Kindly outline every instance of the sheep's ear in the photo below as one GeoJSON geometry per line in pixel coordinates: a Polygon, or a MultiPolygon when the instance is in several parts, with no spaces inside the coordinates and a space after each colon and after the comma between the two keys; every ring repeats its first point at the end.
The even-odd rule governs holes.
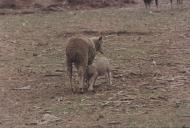
{"type": "Polygon", "coordinates": [[[103,38],[101,35],[98,40],[101,41],[103,38]]]}

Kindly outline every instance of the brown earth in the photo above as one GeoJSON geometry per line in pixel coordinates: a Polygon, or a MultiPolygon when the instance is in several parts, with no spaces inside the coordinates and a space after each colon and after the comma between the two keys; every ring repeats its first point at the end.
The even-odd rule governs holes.
{"type": "MultiPolygon", "coordinates": [[[[111,8],[57,12],[52,12],[47,14],[37,13],[25,15],[0,15],[0,63],[0,128],[113,128],[136,127],[158,128],[163,127],[190,127],[190,56],[190,14],[190,1],[184,1],[183,5],[170,9],[169,1],[162,0],[159,10],[153,7],[151,11],[145,10],[142,2],[127,8],[111,8]],[[90,37],[100,33],[105,35],[104,42],[105,56],[111,59],[111,63],[113,67],[113,86],[106,86],[104,77],[97,80],[94,94],[89,93],[79,94],[72,94],[69,87],[65,64],[65,44],[69,37],[79,35],[84,35],[90,37]],[[48,114],[59,117],[48,122],[44,116],[48,114]]],[[[75,83],[77,87],[77,81],[75,83]]]]}

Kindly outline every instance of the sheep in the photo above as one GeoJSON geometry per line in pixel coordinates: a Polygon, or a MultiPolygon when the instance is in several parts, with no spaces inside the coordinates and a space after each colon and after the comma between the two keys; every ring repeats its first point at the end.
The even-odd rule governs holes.
{"type": "MultiPolygon", "coordinates": [[[[144,0],[144,3],[146,8],[150,8],[150,3],[151,5],[152,0],[144,0]]],[[[155,0],[156,6],[158,9],[158,0],[155,0]]]]}
{"type": "MultiPolygon", "coordinates": [[[[144,0],[144,3],[146,8],[150,8],[150,5],[153,0],[144,0]]],[[[177,5],[184,3],[183,2],[183,0],[177,0],[177,5]]],[[[155,2],[158,9],[158,0],[155,0],[155,2]]],[[[170,0],[171,5],[171,9],[172,7],[173,0],[170,0]]]]}
{"type": "Polygon", "coordinates": [[[92,64],[95,57],[97,51],[103,54],[103,48],[102,50],[103,41],[102,36],[98,37],[94,37],[90,38],[82,37],[76,37],[70,38],[66,47],[66,59],[67,71],[69,76],[70,86],[73,93],[74,91],[74,89],[72,83],[72,72],[73,64],[74,64],[78,71],[79,81],[79,88],[81,93],[83,93],[84,89],[84,81],[86,70],[88,65],[92,64]]]}
{"type": "MultiPolygon", "coordinates": [[[[184,3],[183,2],[183,0],[177,0],[177,5],[184,3]]],[[[171,6],[172,7],[173,0],[170,0],[171,6]]]]}
{"type": "Polygon", "coordinates": [[[105,57],[99,57],[101,58],[97,58],[96,62],[88,66],[86,76],[86,80],[89,87],[88,86],[88,91],[94,91],[93,85],[94,87],[95,83],[95,82],[99,75],[100,76],[106,75],[107,79],[109,85],[112,85],[112,79],[111,68],[109,62],[109,60],[105,57]]]}

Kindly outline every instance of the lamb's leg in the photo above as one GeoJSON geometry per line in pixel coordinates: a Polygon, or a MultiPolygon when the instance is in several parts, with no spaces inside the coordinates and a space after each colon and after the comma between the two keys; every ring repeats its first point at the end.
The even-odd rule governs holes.
{"type": "Polygon", "coordinates": [[[72,63],[68,61],[67,62],[67,70],[69,78],[70,83],[70,87],[72,91],[73,93],[74,91],[74,89],[72,83],[72,63]]]}
{"type": "Polygon", "coordinates": [[[90,79],[89,81],[90,83],[88,90],[88,91],[92,91],[90,92],[94,91],[94,88],[95,82],[98,76],[97,74],[94,74],[90,79]]]}
{"type": "Polygon", "coordinates": [[[112,75],[110,71],[109,70],[106,72],[107,82],[109,85],[110,87],[112,84],[112,75]]]}
{"type": "Polygon", "coordinates": [[[90,78],[86,78],[87,88],[90,86],[89,79],[90,78]]]}
{"type": "Polygon", "coordinates": [[[109,82],[109,86],[113,85],[112,84],[112,74],[109,70],[108,74],[109,82]]]}
{"type": "Polygon", "coordinates": [[[86,90],[89,86],[89,77],[87,75],[87,71],[85,74],[84,80],[85,84],[84,82],[85,88],[86,90]]]}

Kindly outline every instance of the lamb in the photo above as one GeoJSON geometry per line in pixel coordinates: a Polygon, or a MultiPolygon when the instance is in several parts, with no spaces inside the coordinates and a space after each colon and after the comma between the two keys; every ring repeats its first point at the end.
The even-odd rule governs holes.
{"type": "Polygon", "coordinates": [[[73,66],[72,65],[74,64],[78,71],[79,81],[79,88],[81,93],[83,93],[84,89],[84,80],[87,68],[88,65],[92,64],[95,57],[97,51],[103,54],[102,45],[103,45],[103,41],[102,36],[98,37],[89,38],[81,37],[74,37],[70,39],[69,39],[68,43],[66,47],[66,59],[67,71],[69,76],[70,86],[73,92],[74,90],[72,83],[72,70],[73,66]]]}
{"type": "Polygon", "coordinates": [[[106,75],[108,83],[110,86],[112,83],[112,79],[111,68],[109,62],[109,60],[105,57],[99,57],[101,58],[97,58],[96,62],[88,66],[87,73],[86,72],[86,77],[87,83],[89,87],[88,90],[90,91],[94,91],[93,85],[94,87],[95,83],[95,82],[99,75],[100,76],[106,75]]]}

